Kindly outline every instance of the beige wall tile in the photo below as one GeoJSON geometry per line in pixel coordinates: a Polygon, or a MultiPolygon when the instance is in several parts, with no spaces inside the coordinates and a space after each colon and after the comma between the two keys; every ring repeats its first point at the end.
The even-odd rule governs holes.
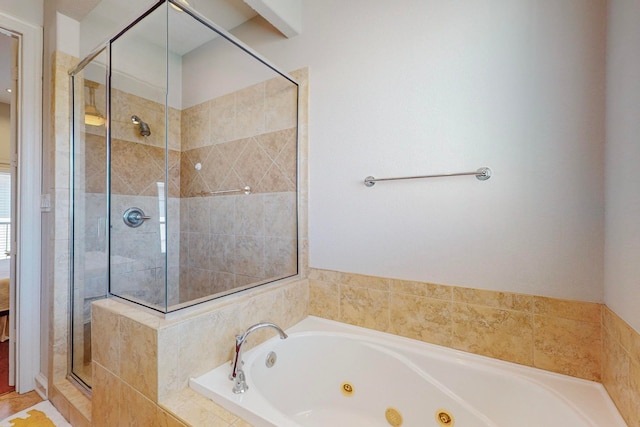
{"type": "Polygon", "coordinates": [[[360,287],[374,290],[385,291],[389,291],[390,288],[389,279],[381,277],[364,275],[351,273],[341,273],[339,280],[339,284],[355,287],[360,287]]]}
{"type": "Polygon", "coordinates": [[[171,415],[166,411],[159,407],[157,409],[157,427],[187,427],[189,426],[171,415]]]}
{"type": "Polygon", "coordinates": [[[392,293],[401,293],[425,297],[452,301],[453,295],[453,287],[449,286],[429,283],[394,279],[390,279],[390,289],[392,293]]]}
{"type": "Polygon", "coordinates": [[[91,427],[91,421],[88,419],[73,406],[70,409],[70,416],[69,423],[74,427],[91,427]]]}
{"type": "Polygon", "coordinates": [[[321,280],[309,279],[309,314],[337,321],[339,320],[339,312],[340,300],[339,285],[335,283],[319,281],[321,280]]]}
{"type": "Polygon", "coordinates": [[[341,273],[336,271],[318,269],[314,268],[310,268],[309,275],[309,279],[313,279],[319,281],[329,283],[340,283],[341,279],[341,273]]]}
{"type": "MultiPolygon", "coordinates": [[[[235,326],[235,333],[243,333],[248,327],[261,322],[272,322],[280,326],[284,324],[284,312],[287,309],[284,303],[281,291],[275,291],[254,296],[245,302],[241,303],[240,308],[241,314],[235,326]]],[[[246,349],[252,348],[277,334],[275,330],[271,328],[267,328],[256,331],[247,342],[246,349]]]]}
{"type": "Polygon", "coordinates": [[[535,314],[543,315],[594,323],[601,323],[601,304],[543,297],[536,296],[534,299],[534,310],[535,314]]]}
{"type": "Polygon", "coordinates": [[[70,406],[69,402],[61,392],[55,387],[53,387],[49,396],[50,401],[54,406],[67,421],[70,420],[70,406]]]}
{"type": "Polygon", "coordinates": [[[452,340],[452,301],[444,301],[439,299],[419,297],[413,295],[392,293],[390,297],[390,323],[389,332],[399,335],[439,345],[451,346],[452,340]]]}
{"type": "MultiPolygon", "coordinates": [[[[389,292],[371,289],[363,287],[346,285],[340,285],[340,321],[354,325],[382,331],[387,331],[389,327],[389,292]]],[[[365,276],[356,276],[361,280],[365,276]]]]}
{"type": "Polygon", "coordinates": [[[636,427],[640,426],[640,366],[634,362],[631,362],[629,366],[629,392],[630,396],[629,409],[625,414],[629,425],[636,427]]]}
{"type": "Polygon", "coordinates": [[[604,334],[603,343],[603,366],[602,381],[607,391],[621,413],[626,419],[625,412],[627,415],[631,407],[630,394],[628,390],[629,378],[629,360],[620,344],[608,334],[604,334]]]}
{"type": "Polygon", "coordinates": [[[244,420],[240,419],[239,419],[231,425],[234,427],[253,427],[253,425],[244,420]]]}
{"type": "Polygon", "coordinates": [[[120,355],[120,375],[123,380],[130,385],[153,401],[157,401],[158,371],[157,366],[158,360],[157,331],[143,324],[137,322],[123,315],[120,319],[120,334],[121,338],[120,355]]]}
{"type": "Polygon", "coordinates": [[[69,419],[78,418],[78,423],[82,423],[81,417],[89,421],[91,417],[91,400],[89,396],[79,389],[75,383],[73,383],[67,379],[57,382],[53,388],[56,392],[55,394],[59,396],[63,396],[66,401],[68,401],[69,410],[69,419]]]}
{"type": "Polygon", "coordinates": [[[614,402],[629,426],[636,427],[640,426],[640,375],[640,369],[637,361],[640,357],[638,350],[640,346],[640,335],[610,309],[604,305],[603,310],[603,336],[602,359],[602,382],[614,402]]]}
{"type": "Polygon", "coordinates": [[[236,112],[236,93],[233,92],[229,94],[212,100],[210,106],[210,144],[216,144],[223,143],[234,139],[236,112]]]}
{"type": "Polygon", "coordinates": [[[209,145],[210,137],[210,102],[205,102],[189,108],[183,111],[182,120],[186,120],[186,127],[182,128],[182,130],[187,132],[182,136],[187,138],[183,140],[183,150],[201,147],[209,145]]]}
{"type": "Polygon", "coordinates": [[[127,384],[123,383],[120,388],[121,394],[119,423],[117,425],[120,427],[131,426],[129,427],[152,426],[157,425],[157,408],[155,403],[127,384]]]}
{"type": "Polygon", "coordinates": [[[234,135],[235,139],[243,138],[264,133],[265,129],[265,105],[264,101],[265,93],[265,83],[258,83],[258,84],[242,89],[236,92],[236,120],[234,130],[234,135]]]}
{"type": "Polygon", "coordinates": [[[265,129],[268,131],[281,129],[295,126],[297,117],[296,107],[298,95],[295,85],[282,77],[276,77],[265,82],[265,129]]]}
{"type": "Polygon", "coordinates": [[[175,326],[171,327],[162,328],[157,331],[158,341],[158,401],[162,401],[167,396],[185,386],[185,382],[180,380],[179,373],[180,360],[179,358],[179,352],[177,348],[180,344],[182,330],[175,326]]]}
{"type": "Polygon", "coordinates": [[[201,375],[230,359],[232,355],[235,334],[239,332],[238,324],[240,315],[240,306],[233,305],[186,320],[172,327],[177,329],[177,333],[180,338],[178,342],[178,383],[179,388],[187,386],[189,377],[201,375]]]}
{"type": "Polygon", "coordinates": [[[453,289],[453,301],[479,305],[510,310],[527,311],[531,311],[533,296],[507,292],[455,287],[453,289]]]}
{"type": "Polygon", "coordinates": [[[118,376],[120,372],[120,345],[121,341],[120,336],[119,319],[119,315],[99,305],[95,304],[92,307],[92,359],[94,360],[118,376]]]}
{"type": "Polygon", "coordinates": [[[122,382],[119,378],[99,364],[94,361],[93,373],[92,404],[92,422],[94,427],[111,427],[119,425],[120,417],[121,390],[122,382]]]}
{"type": "Polygon", "coordinates": [[[303,280],[292,284],[282,289],[282,304],[283,318],[281,327],[285,329],[290,327],[301,321],[308,315],[309,289],[308,280],[303,280]]]}
{"type": "Polygon", "coordinates": [[[453,303],[453,340],[452,344],[454,348],[499,359],[532,366],[533,360],[533,337],[532,318],[530,314],[518,311],[506,310],[461,303],[453,303]]]}
{"type": "Polygon", "coordinates": [[[172,396],[162,403],[162,407],[174,414],[180,414],[180,417],[188,426],[227,427],[232,423],[238,420],[238,417],[230,413],[217,405],[212,401],[203,397],[190,389],[187,388],[172,396]]]}
{"type": "Polygon", "coordinates": [[[534,319],[534,366],[543,369],[599,382],[601,375],[601,327],[599,323],[593,323],[562,318],[536,315],[534,319]]]}
{"type": "Polygon", "coordinates": [[[634,357],[635,355],[637,361],[640,361],[640,352],[638,346],[640,342],[640,337],[631,327],[606,306],[603,310],[603,326],[608,333],[620,344],[630,357],[634,357]]]}
{"type": "Polygon", "coordinates": [[[268,169],[272,166],[273,161],[266,152],[257,142],[254,138],[250,138],[247,143],[246,147],[233,167],[233,169],[237,174],[243,183],[253,188],[257,187],[268,169]]]}

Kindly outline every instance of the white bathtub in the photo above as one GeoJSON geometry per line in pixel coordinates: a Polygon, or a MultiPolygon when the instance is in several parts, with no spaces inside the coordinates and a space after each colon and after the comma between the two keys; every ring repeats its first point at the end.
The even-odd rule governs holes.
{"type": "Polygon", "coordinates": [[[544,427],[556,425],[566,427],[621,427],[626,425],[601,384],[475,355],[395,336],[313,317],[309,317],[286,331],[290,338],[283,340],[276,337],[244,354],[244,368],[249,388],[244,394],[236,395],[231,392],[233,384],[228,378],[230,366],[226,364],[190,381],[190,387],[259,427],[265,426],[288,427],[300,426],[313,427],[368,426],[441,427],[435,417],[444,412],[451,416],[454,421],[444,426],[469,427],[544,427]],[[277,354],[277,362],[270,369],[266,365],[267,354],[272,351],[277,354]],[[351,387],[352,393],[345,392],[344,383],[351,387]]]}

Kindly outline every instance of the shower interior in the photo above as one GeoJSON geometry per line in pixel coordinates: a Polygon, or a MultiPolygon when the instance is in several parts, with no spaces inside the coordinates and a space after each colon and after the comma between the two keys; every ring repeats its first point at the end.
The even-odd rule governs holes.
{"type": "Polygon", "coordinates": [[[293,78],[265,62],[206,19],[172,0],[158,2],[136,21],[89,56],[70,72],[73,98],[72,141],[72,312],[71,375],[87,386],[91,386],[91,301],[113,295],[161,313],[166,313],[296,274],[298,270],[297,211],[297,115],[298,87],[293,78]],[[107,119],[105,125],[95,125],[85,114],[94,107],[107,119]],[[136,225],[127,224],[125,211],[136,225]]]}

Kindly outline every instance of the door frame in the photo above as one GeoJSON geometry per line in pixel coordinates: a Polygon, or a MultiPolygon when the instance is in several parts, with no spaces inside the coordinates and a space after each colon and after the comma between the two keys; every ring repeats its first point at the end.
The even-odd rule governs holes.
{"type": "Polygon", "coordinates": [[[18,146],[17,172],[16,181],[17,188],[16,209],[16,238],[18,245],[13,242],[12,256],[15,256],[16,268],[12,278],[10,305],[10,341],[15,347],[15,385],[17,393],[24,393],[36,389],[36,377],[41,376],[41,320],[48,324],[47,319],[41,319],[41,211],[42,155],[42,117],[43,31],[42,27],[27,23],[4,13],[0,12],[0,27],[17,37],[19,45],[18,52],[18,67],[17,126],[16,131],[18,146]]]}

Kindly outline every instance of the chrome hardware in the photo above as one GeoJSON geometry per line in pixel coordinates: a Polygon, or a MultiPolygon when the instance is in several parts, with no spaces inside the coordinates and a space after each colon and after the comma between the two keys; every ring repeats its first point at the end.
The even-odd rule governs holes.
{"type": "Polygon", "coordinates": [[[151,218],[150,216],[146,216],[142,210],[142,209],[136,207],[132,207],[128,209],[123,213],[123,220],[126,225],[133,228],[136,228],[142,225],[144,221],[151,218]]]}
{"type": "Polygon", "coordinates": [[[235,337],[236,341],[235,345],[234,358],[232,364],[232,371],[228,378],[234,382],[234,386],[232,389],[233,393],[237,394],[244,393],[248,388],[245,374],[241,367],[243,363],[242,358],[242,347],[249,335],[256,330],[268,327],[274,328],[279,334],[281,339],[286,339],[288,336],[280,327],[270,322],[261,322],[250,327],[242,334],[235,337]]]}
{"type": "Polygon", "coordinates": [[[252,191],[250,186],[246,186],[241,189],[220,190],[207,192],[208,191],[198,193],[199,196],[203,196],[216,195],[224,194],[237,193],[241,192],[247,195],[251,194],[252,191]]]}
{"type": "Polygon", "coordinates": [[[274,352],[272,351],[268,353],[268,354],[265,361],[265,364],[267,368],[270,368],[274,366],[277,360],[277,354],[274,352]]]}
{"type": "Polygon", "coordinates": [[[250,186],[246,186],[241,189],[220,190],[216,191],[212,191],[207,193],[212,195],[223,194],[231,193],[242,192],[246,195],[247,195],[251,194],[251,190],[250,186]]]}
{"type": "Polygon", "coordinates": [[[477,179],[482,181],[487,180],[491,177],[492,173],[491,169],[487,167],[483,167],[473,172],[463,172],[459,173],[439,174],[432,175],[412,176],[402,177],[384,178],[375,178],[371,176],[366,177],[364,181],[365,186],[370,187],[374,186],[376,182],[381,181],[403,180],[412,179],[432,178],[443,177],[463,176],[467,176],[474,175],[477,179]]]}

